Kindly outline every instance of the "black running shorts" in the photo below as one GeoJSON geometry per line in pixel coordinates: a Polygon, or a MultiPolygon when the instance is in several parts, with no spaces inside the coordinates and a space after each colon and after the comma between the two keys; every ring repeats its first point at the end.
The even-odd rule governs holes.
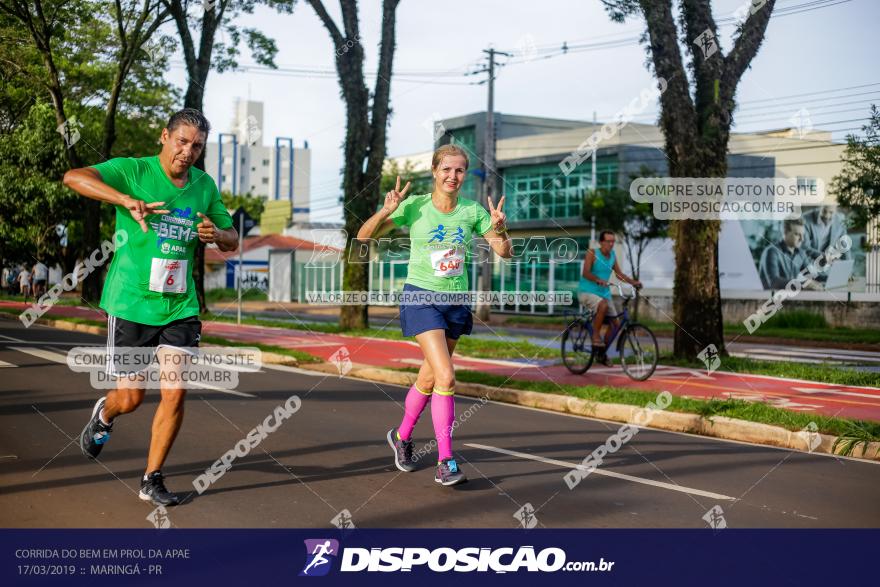
{"type": "Polygon", "coordinates": [[[123,375],[137,373],[148,367],[157,348],[164,346],[184,350],[198,346],[201,333],[201,323],[197,315],[177,320],[161,326],[146,325],[110,315],[108,319],[107,334],[107,372],[111,375],[123,375]]]}

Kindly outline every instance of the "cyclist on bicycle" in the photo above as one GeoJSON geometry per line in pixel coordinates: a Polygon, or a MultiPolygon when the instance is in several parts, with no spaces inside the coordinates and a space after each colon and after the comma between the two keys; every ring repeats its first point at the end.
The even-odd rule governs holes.
{"type": "Polygon", "coordinates": [[[621,280],[641,289],[641,282],[628,276],[621,271],[614,252],[615,236],[611,230],[602,230],[599,234],[599,247],[595,250],[587,249],[578,290],[579,301],[582,307],[588,307],[593,315],[593,332],[592,347],[597,350],[597,361],[606,366],[611,366],[611,362],[604,349],[610,342],[613,329],[619,327],[618,312],[612,299],[609,281],[612,271],[621,280]],[[602,340],[601,329],[607,314],[610,318],[610,325],[602,340]]]}

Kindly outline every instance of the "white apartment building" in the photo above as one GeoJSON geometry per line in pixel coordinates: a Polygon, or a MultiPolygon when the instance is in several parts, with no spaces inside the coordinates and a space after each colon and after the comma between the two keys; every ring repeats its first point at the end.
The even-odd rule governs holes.
{"type": "Polygon", "coordinates": [[[306,141],[300,139],[295,142],[290,137],[274,137],[264,126],[263,103],[258,101],[235,99],[234,115],[228,130],[219,132],[217,137],[208,143],[205,150],[205,169],[217,184],[220,190],[240,194],[250,194],[270,200],[290,200],[294,222],[308,222],[310,210],[310,174],[311,152],[306,141]]]}

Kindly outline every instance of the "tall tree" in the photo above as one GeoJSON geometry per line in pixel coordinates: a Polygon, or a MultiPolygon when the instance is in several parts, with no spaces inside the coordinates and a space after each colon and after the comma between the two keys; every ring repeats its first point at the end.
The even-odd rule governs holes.
{"type": "Polygon", "coordinates": [[[850,209],[852,220],[855,224],[868,227],[868,242],[875,247],[880,246],[880,111],[874,103],[871,107],[869,122],[862,127],[863,136],[851,134],[847,136],[847,145],[842,157],[843,165],[841,171],[832,181],[831,190],[840,205],[850,209]]]}
{"type": "MultiPolygon", "coordinates": [[[[277,53],[277,46],[273,40],[254,28],[241,28],[233,23],[241,13],[252,13],[257,4],[264,4],[284,13],[291,13],[297,0],[161,0],[173,18],[177,29],[188,77],[184,100],[184,107],[202,111],[208,75],[213,68],[219,72],[237,68],[242,37],[250,50],[253,58],[260,65],[275,68],[274,59],[277,53]],[[216,42],[216,36],[221,30],[228,36],[229,42],[216,42]]],[[[204,291],[204,244],[199,243],[196,251],[193,272],[197,296],[202,313],[207,310],[204,291]]],[[[194,165],[204,171],[204,153],[194,165]]]]}
{"type": "MultiPolygon", "coordinates": [[[[347,291],[368,291],[368,274],[365,259],[357,259],[355,237],[362,223],[375,212],[380,200],[380,185],[386,152],[387,127],[390,114],[390,91],[395,41],[396,9],[400,0],[383,0],[378,70],[372,95],[367,88],[364,72],[364,51],[361,41],[357,0],[340,0],[343,27],[341,31],[320,0],[308,0],[329,33],[335,53],[335,63],[342,96],[346,106],[346,128],[342,185],[345,228],[347,235],[343,287],[347,291]]],[[[343,330],[368,327],[368,305],[343,305],[340,312],[340,325],[343,330]]]]}
{"type": "MultiPolygon", "coordinates": [[[[63,67],[65,63],[77,63],[71,56],[75,54],[83,55],[82,49],[86,44],[96,51],[90,56],[98,61],[97,70],[115,69],[109,88],[103,88],[96,93],[106,95],[106,100],[100,154],[101,160],[109,158],[116,138],[116,116],[125,82],[135,62],[144,58],[142,48],[168,15],[159,10],[159,0],[116,0],[111,10],[114,26],[106,27],[105,4],[98,2],[71,2],[67,0],[2,0],[0,10],[23,25],[45,68],[40,81],[51,99],[59,132],[65,143],[69,168],[82,167],[85,161],[76,145],[81,122],[68,115],[70,86],[81,76],[63,67]],[[84,23],[95,23],[90,31],[85,30],[84,23]],[[108,59],[102,59],[101,51],[109,52],[108,59]]],[[[83,217],[83,229],[80,254],[85,255],[99,246],[101,226],[100,202],[89,199],[79,199],[83,217]]],[[[95,302],[100,296],[101,282],[100,272],[93,272],[83,282],[83,299],[95,302]]]]}
{"type": "MultiPolygon", "coordinates": [[[[725,55],[721,49],[710,0],[678,0],[679,22],[677,27],[672,0],[601,0],[612,19],[621,23],[629,16],[641,14],[646,22],[646,40],[653,74],[666,85],[660,97],[660,126],[665,136],[665,153],[669,161],[670,177],[697,178],[725,177],[727,173],[727,154],[737,86],[762,44],[775,0],[753,0],[744,21],[734,36],[732,49],[725,55]],[[682,47],[686,51],[688,62],[686,68],[682,55],[682,47]]],[[[674,355],[693,359],[706,345],[713,344],[724,354],[723,326],[718,266],[720,221],[684,219],[673,221],[670,232],[673,239],[676,265],[674,283],[674,319],[677,326],[674,337],[674,355]]]]}

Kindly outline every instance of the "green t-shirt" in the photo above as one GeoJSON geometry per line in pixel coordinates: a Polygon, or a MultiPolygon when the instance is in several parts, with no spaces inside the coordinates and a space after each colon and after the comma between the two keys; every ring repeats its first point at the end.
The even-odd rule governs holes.
{"type": "Polygon", "coordinates": [[[410,256],[406,283],[428,290],[445,292],[456,291],[468,291],[468,279],[466,263],[473,235],[481,236],[491,229],[491,216],[478,202],[459,197],[456,207],[451,213],[441,213],[433,204],[431,194],[410,196],[401,202],[399,206],[389,217],[396,225],[410,227],[410,256]]]}
{"type": "Polygon", "coordinates": [[[115,251],[105,282],[100,304],[110,315],[146,325],[163,325],[176,320],[198,315],[199,309],[192,274],[193,264],[198,238],[197,228],[201,220],[196,213],[204,213],[220,230],[232,227],[232,220],[223,203],[213,179],[203,171],[191,167],[188,183],[182,189],[175,186],[161,167],[158,156],[139,158],[115,158],[93,166],[100,174],[102,181],[120,192],[149,203],[162,201],[169,214],[147,216],[148,232],[144,232],[126,208],[116,206],[116,231],[126,231],[128,241],[115,251]]]}

